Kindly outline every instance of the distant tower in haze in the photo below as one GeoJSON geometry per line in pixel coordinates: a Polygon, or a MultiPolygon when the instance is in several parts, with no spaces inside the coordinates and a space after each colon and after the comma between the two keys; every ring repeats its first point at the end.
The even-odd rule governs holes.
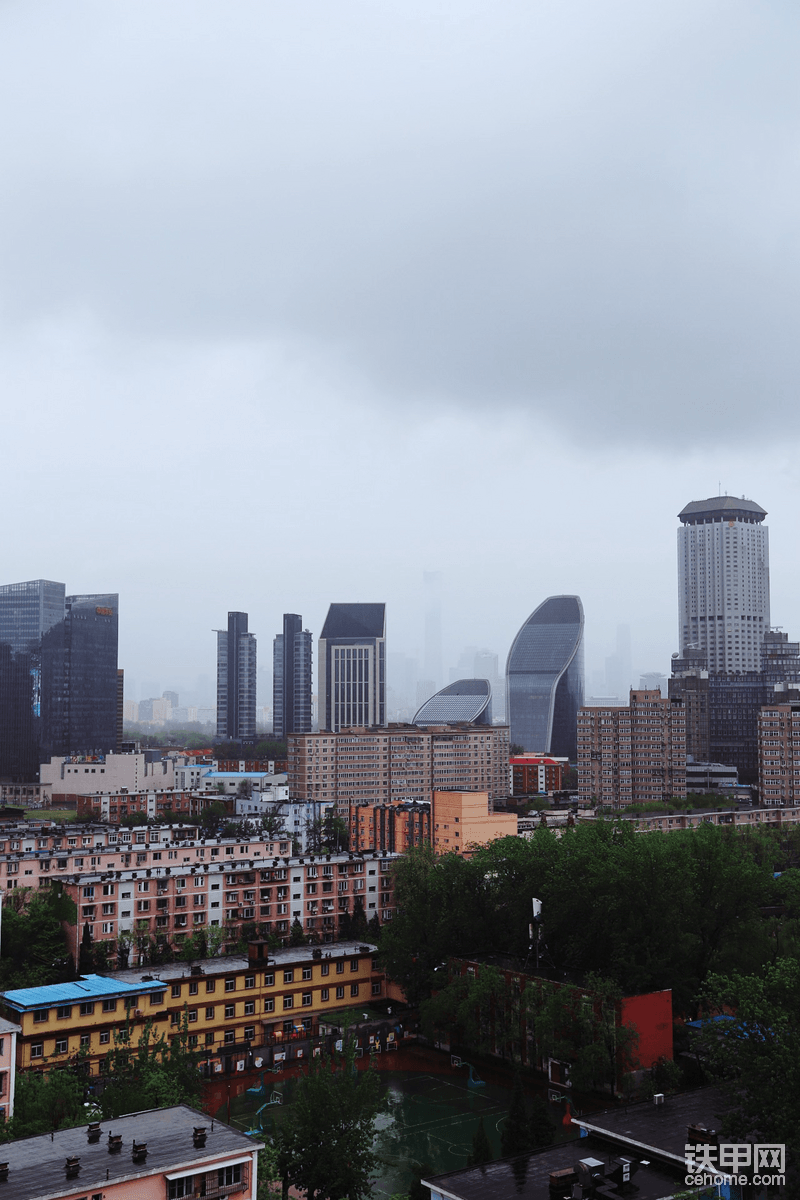
{"type": "Polygon", "coordinates": [[[248,632],[248,613],[228,612],[228,629],[217,631],[217,737],[243,742],[254,742],[256,730],[257,649],[255,636],[248,632]]]}
{"type": "Polygon", "coordinates": [[[312,636],[310,632],[302,629],[302,617],[297,614],[283,614],[283,632],[275,637],[273,645],[273,735],[281,741],[292,733],[310,733],[312,720],[311,706],[312,686],[312,636]]]}
{"type": "Polygon", "coordinates": [[[510,727],[510,743],[522,746],[523,750],[567,757],[575,762],[577,754],[577,713],[584,700],[583,607],[579,597],[566,595],[547,598],[531,615],[514,638],[507,660],[507,721],[510,727]]]}
{"type": "Polygon", "coordinates": [[[319,729],[337,732],[342,728],[380,726],[386,725],[385,604],[335,603],[330,605],[320,638],[318,659],[319,729]]]}
{"type": "Polygon", "coordinates": [[[719,496],[687,504],[679,514],[682,525],[678,532],[679,643],[682,654],[692,646],[706,651],[707,667],[711,672],[737,673],[761,670],[761,643],[769,627],[770,613],[768,530],[763,524],[767,511],[752,501],[730,496],[719,496]]]}
{"type": "Polygon", "coordinates": [[[423,571],[423,578],[425,605],[425,635],[423,673],[424,679],[432,683],[434,692],[441,684],[443,671],[442,660],[441,575],[437,570],[433,572],[423,571]]]}

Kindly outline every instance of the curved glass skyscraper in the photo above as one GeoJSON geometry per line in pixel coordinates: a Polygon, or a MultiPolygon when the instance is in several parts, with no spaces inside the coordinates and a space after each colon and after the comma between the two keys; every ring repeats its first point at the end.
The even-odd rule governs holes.
{"type": "Polygon", "coordinates": [[[507,710],[511,744],[521,745],[525,751],[540,752],[577,760],[577,713],[584,701],[584,650],[583,646],[584,614],[580,597],[567,595],[548,598],[531,614],[512,643],[507,662],[507,710]]]}

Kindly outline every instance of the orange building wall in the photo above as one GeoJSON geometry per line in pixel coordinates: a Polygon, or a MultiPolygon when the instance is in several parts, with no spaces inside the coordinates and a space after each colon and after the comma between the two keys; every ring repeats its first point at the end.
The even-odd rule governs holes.
{"type": "Polygon", "coordinates": [[[671,989],[662,991],[622,998],[620,1024],[636,1026],[639,1036],[637,1055],[639,1068],[648,1069],[661,1058],[673,1060],[673,1028],[672,995],[671,989]]]}
{"type": "Polygon", "coordinates": [[[486,845],[495,839],[507,836],[517,836],[518,830],[516,814],[489,813],[489,797],[487,792],[456,792],[434,791],[433,796],[432,834],[434,851],[441,854],[455,852],[462,854],[469,853],[469,847],[486,845]]]}

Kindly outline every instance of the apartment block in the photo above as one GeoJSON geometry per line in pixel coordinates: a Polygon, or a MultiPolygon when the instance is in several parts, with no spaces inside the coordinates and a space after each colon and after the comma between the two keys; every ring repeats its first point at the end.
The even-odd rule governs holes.
{"type": "Polygon", "coordinates": [[[361,805],[350,808],[350,847],[354,850],[385,850],[402,854],[412,847],[431,842],[431,805],[426,802],[407,803],[399,802],[386,805],[361,805]]]}
{"type": "Polygon", "coordinates": [[[293,798],[334,802],[340,815],[348,820],[351,807],[367,803],[430,802],[434,788],[488,791],[491,802],[508,794],[508,727],[502,726],[417,727],[412,725],[390,725],[385,728],[353,728],[334,734],[327,731],[289,738],[288,777],[290,794],[293,798]]]}
{"type": "Polygon", "coordinates": [[[525,754],[510,757],[511,796],[520,796],[539,794],[548,794],[562,790],[564,773],[569,767],[569,759],[533,754],[525,754]]]}
{"type": "Polygon", "coordinates": [[[675,698],[663,699],[659,690],[630,690],[630,704],[624,708],[581,708],[578,718],[578,767],[580,800],[616,806],[657,801],[665,802],[674,797],[684,797],[686,793],[685,772],[685,716],[682,702],[675,698]]]}
{"type": "MultiPolygon", "coordinates": [[[[224,796],[206,791],[171,789],[166,791],[118,792],[80,795],[76,798],[78,817],[119,825],[121,819],[131,816],[141,816],[143,821],[164,819],[165,813],[177,814],[180,819],[198,816],[215,801],[226,800],[224,796]]],[[[235,806],[231,801],[229,808],[232,814],[235,806]]]]}
{"type": "Polygon", "coordinates": [[[171,1200],[183,1197],[232,1198],[236,1200],[255,1200],[257,1187],[257,1157],[264,1144],[197,1110],[183,1105],[170,1108],[144,1111],[115,1118],[112,1129],[92,1123],[13,1141],[3,1146],[2,1185],[4,1200],[43,1200],[58,1196],[70,1200],[171,1200]]]}
{"type": "Polygon", "coordinates": [[[759,792],[762,804],[772,806],[800,805],[800,701],[761,708],[758,717],[759,792]]]}
{"type": "Polygon", "coordinates": [[[156,1037],[180,1037],[185,1018],[190,1048],[198,1051],[209,1074],[238,1070],[238,1062],[252,1064],[248,1056],[254,1053],[270,1066],[287,1046],[317,1036],[319,1021],[342,1009],[385,995],[385,975],[372,964],[376,946],[347,941],[323,949],[309,946],[273,951],[263,942],[250,943],[247,954],[162,965],[145,974],[139,969],[83,976],[75,982],[32,988],[10,990],[0,994],[4,1012],[18,1022],[17,1069],[56,1069],[82,1053],[90,1075],[102,1075],[107,1056],[120,1041],[136,1047],[149,1023],[156,1037]]]}
{"type": "Polygon", "coordinates": [[[518,836],[517,814],[503,814],[491,812],[487,792],[434,791],[432,820],[433,824],[433,846],[437,853],[445,854],[455,852],[467,857],[479,846],[484,846],[501,837],[518,836]]]}

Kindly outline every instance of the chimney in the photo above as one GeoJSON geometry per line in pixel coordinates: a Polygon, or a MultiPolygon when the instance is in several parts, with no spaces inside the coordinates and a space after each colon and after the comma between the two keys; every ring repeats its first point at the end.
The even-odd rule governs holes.
{"type": "Polygon", "coordinates": [[[206,1146],[207,1131],[207,1127],[203,1126],[201,1127],[194,1127],[193,1134],[193,1143],[195,1148],[202,1148],[206,1146]]]}
{"type": "Polygon", "coordinates": [[[65,1165],[66,1177],[69,1179],[76,1178],[80,1171],[80,1157],[73,1155],[66,1158],[65,1165]]]}
{"type": "Polygon", "coordinates": [[[89,1123],[87,1130],[87,1137],[88,1143],[93,1144],[97,1143],[100,1139],[102,1131],[99,1121],[95,1123],[89,1123]]]}
{"type": "Polygon", "coordinates": [[[121,1151],[122,1143],[122,1135],[113,1135],[109,1132],[108,1141],[108,1153],[113,1154],[119,1153],[121,1151]]]}
{"type": "Polygon", "coordinates": [[[132,1147],[132,1160],[136,1163],[142,1163],[146,1160],[147,1152],[147,1143],[136,1143],[134,1140],[132,1147]]]}
{"type": "Polygon", "coordinates": [[[8,1162],[0,1162],[0,1182],[5,1182],[8,1180],[9,1170],[9,1166],[8,1162]]]}

